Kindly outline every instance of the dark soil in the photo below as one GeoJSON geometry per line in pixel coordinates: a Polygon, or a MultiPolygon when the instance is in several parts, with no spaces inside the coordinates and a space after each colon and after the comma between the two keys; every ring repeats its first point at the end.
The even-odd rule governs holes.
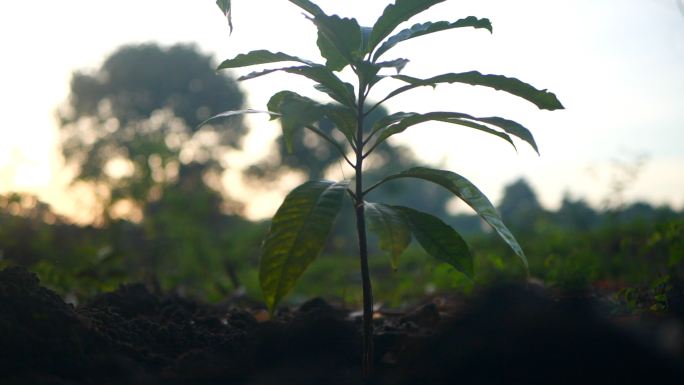
{"type": "MultiPolygon", "coordinates": [[[[317,298],[292,311],[281,311],[273,321],[258,322],[254,310],[204,305],[175,296],[155,296],[140,285],[121,286],[116,292],[103,294],[76,308],[65,303],[59,296],[41,286],[36,276],[18,267],[0,271],[0,384],[55,385],[80,384],[152,385],[156,384],[345,385],[362,384],[360,364],[360,320],[317,298]]],[[[586,294],[555,296],[539,288],[507,285],[487,290],[469,299],[439,298],[408,313],[379,314],[376,323],[376,372],[371,384],[660,384],[683,384],[682,323],[675,315],[632,319],[604,315],[605,304],[586,294]]]]}

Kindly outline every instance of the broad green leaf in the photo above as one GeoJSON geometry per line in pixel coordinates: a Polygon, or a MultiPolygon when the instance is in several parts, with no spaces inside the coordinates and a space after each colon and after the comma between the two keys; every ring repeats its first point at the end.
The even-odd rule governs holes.
{"type": "Polygon", "coordinates": [[[317,43],[322,57],[326,59],[326,66],[333,71],[339,71],[348,65],[360,61],[363,55],[362,51],[363,41],[361,28],[355,19],[341,18],[336,15],[328,16],[324,14],[319,14],[310,20],[318,27],[318,38],[317,43]]]}
{"type": "MultiPolygon", "coordinates": [[[[333,105],[329,104],[325,105],[290,91],[281,91],[272,96],[267,105],[268,109],[278,114],[274,117],[280,116],[283,130],[283,135],[288,151],[291,151],[293,134],[298,129],[307,127],[317,122],[325,116],[332,121],[351,143],[355,129],[355,113],[348,108],[338,105],[333,105]]],[[[328,135],[323,134],[324,138],[331,143],[339,147],[338,143],[328,135]]],[[[316,133],[321,135],[321,131],[316,133]]]]}
{"type": "Polygon", "coordinates": [[[414,38],[425,35],[450,29],[468,27],[479,28],[483,28],[492,32],[492,27],[491,22],[487,19],[480,19],[470,16],[464,19],[461,19],[451,23],[447,21],[432,22],[428,22],[420,24],[416,24],[411,27],[401,31],[387,39],[377,50],[372,57],[375,62],[381,55],[401,42],[414,38]]]}
{"type": "Polygon", "coordinates": [[[411,231],[403,215],[391,206],[377,203],[364,202],[365,215],[368,220],[368,229],[378,237],[380,249],[389,253],[392,268],[396,270],[398,266],[398,258],[410,243],[411,239],[411,231]]]}
{"type": "Polygon", "coordinates": [[[368,44],[368,52],[374,50],[380,42],[384,39],[396,28],[403,22],[437,4],[446,0],[396,0],[396,2],[387,6],[383,13],[374,25],[368,44]]]}
{"type": "Polygon", "coordinates": [[[522,249],[513,235],[510,231],[504,224],[496,210],[489,200],[478,188],[465,178],[451,171],[438,170],[421,167],[416,167],[394,175],[389,176],[380,181],[376,186],[391,180],[401,178],[415,178],[429,181],[439,185],[445,188],[453,193],[472,208],[488,223],[522,260],[526,268],[528,267],[527,259],[522,249]]]}
{"type": "Polygon", "coordinates": [[[292,142],[295,131],[318,121],[324,116],[324,112],[320,104],[310,99],[290,91],[281,91],[271,97],[267,105],[269,110],[276,112],[281,114],[281,124],[283,132],[283,136],[288,152],[292,153],[292,142]]]}
{"type": "Polygon", "coordinates": [[[494,135],[503,139],[510,143],[515,149],[515,145],[508,134],[510,134],[520,138],[528,143],[538,152],[537,146],[531,133],[524,127],[516,122],[497,117],[479,118],[466,114],[455,112],[433,112],[424,114],[414,113],[406,113],[400,112],[388,116],[373,126],[372,133],[383,130],[376,142],[381,143],[391,136],[402,132],[412,126],[429,121],[437,121],[460,125],[472,128],[494,135]],[[499,132],[476,122],[482,122],[494,125],[503,129],[506,133],[499,132]]]}
{"type": "Polygon", "coordinates": [[[470,278],[474,275],[474,258],[465,241],[456,231],[438,218],[426,213],[402,206],[392,206],[393,209],[401,213],[408,222],[414,236],[418,241],[426,252],[435,258],[451,265],[470,278]]]}
{"type": "Polygon", "coordinates": [[[216,119],[246,114],[257,113],[262,113],[271,115],[273,119],[281,114],[275,113],[277,112],[259,110],[251,109],[247,109],[243,110],[238,110],[226,111],[213,116],[204,121],[197,126],[197,129],[216,119]]]}
{"type": "Polygon", "coordinates": [[[306,77],[318,83],[315,87],[318,90],[327,94],[333,99],[345,105],[353,108],[355,105],[354,88],[351,84],[343,82],[331,71],[324,66],[318,65],[312,66],[300,66],[271,69],[256,71],[241,77],[237,80],[249,80],[276,72],[281,71],[306,77]]]}
{"type": "Polygon", "coordinates": [[[343,197],[347,188],[347,182],[309,181],[299,186],[289,193],[273,218],[270,229],[264,242],[260,263],[260,283],[266,304],[272,313],[276,306],[290,291],[297,280],[320,253],[325,243],[333,223],[340,209],[343,197]]]}
{"type": "Polygon", "coordinates": [[[233,30],[232,18],[231,1],[232,0],[217,0],[216,3],[217,5],[221,10],[224,15],[227,18],[229,26],[230,32],[231,34],[233,30]]]}
{"type": "Polygon", "coordinates": [[[238,54],[235,58],[226,60],[218,66],[217,70],[242,67],[263,64],[287,61],[291,61],[298,62],[312,66],[317,64],[310,61],[293,56],[280,52],[275,53],[265,50],[257,50],[244,54],[238,54]]]}
{"type": "Polygon", "coordinates": [[[472,71],[463,73],[451,73],[439,75],[428,79],[420,79],[403,75],[396,75],[392,77],[410,84],[400,88],[392,92],[383,101],[414,88],[424,86],[435,86],[441,83],[460,83],[478,86],[483,86],[503,91],[522,98],[536,105],[539,109],[552,110],[563,109],[564,107],[554,94],[545,90],[539,90],[534,87],[515,78],[511,78],[500,75],[484,75],[477,71],[472,71]]]}

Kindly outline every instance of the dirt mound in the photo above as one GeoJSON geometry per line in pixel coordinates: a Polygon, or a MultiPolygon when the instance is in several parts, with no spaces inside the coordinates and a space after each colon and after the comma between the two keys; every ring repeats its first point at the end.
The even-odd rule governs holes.
{"type": "MultiPolygon", "coordinates": [[[[40,286],[36,276],[22,269],[12,268],[0,273],[0,384],[123,384],[127,385],[182,384],[242,384],[255,385],[360,384],[360,320],[320,299],[314,299],[293,310],[282,310],[272,321],[258,322],[249,309],[231,309],[227,306],[208,306],[175,296],[156,296],[140,285],[126,285],[111,293],[102,294],[76,309],[64,303],[59,296],[40,286]]],[[[376,320],[376,375],[372,384],[584,384],[673,383],[683,373],[677,357],[663,354],[651,340],[638,338],[596,312],[596,302],[584,296],[552,297],[541,291],[517,286],[504,286],[483,292],[457,308],[431,303],[407,313],[385,313],[376,320]]]]}

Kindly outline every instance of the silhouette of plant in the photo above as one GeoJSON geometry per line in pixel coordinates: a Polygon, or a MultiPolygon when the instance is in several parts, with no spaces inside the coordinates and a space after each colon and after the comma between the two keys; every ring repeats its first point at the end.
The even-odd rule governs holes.
{"type": "MultiPolygon", "coordinates": [[[[467,27],[492,30],[490,20],[469,17],[455,21],[425,22],[391,34],[401,23],[445,0],[400,0],[388,5],[372,27],[361,27],[355,19],[329,15],[310,0],[289,0],[307,13],[306,18],[317,26],[317,45],[326,63],[321,64],[280,52],[257,50],[239,55],[220,64],[218,70],[279,62],[294,62],[298,65],[253,72],[239,79],[246,80],[278,72],[302,76],[315,82],[315,87],[334,101],[326,105],[288,90],[275,93],[267,104],[268,111],[249,110],[227,111],[211,119],[249,113],[265,112],[280,120],[286,145],[291,148],[293,134],[300,129],[310,130],[338,151],[355,172],[353,187],[349,180],[339,182],[316,180],[306,182],[289,193],[275,215],[264,243],[260,264],[260,281],[267,306],[272,311],[321,251],[346,194],[352,199],[355,210],[363,290],[363,367],[365,377],[372,373],[372,322],[373,304],[366,235],[366,227],[378,236],[380,247],[396,260],[414,237],[428,254],[451,265],[468,276],[473,276],[473,257],[464,239],[452,228],[434,216],[408,207],[388,205],[365,200],[372,191],[390,181],[403,178],[423,179],[443,187],[467,203],[499,234],[527,266],[527,260],[520,246],[486,196],[465,177],[450,171],[416,167],[387,176],[370,187],[363,187],[364,161],[382,142],[412,126],[429,121],[445,122],[478,130],[498,137],[515,146],[511,137],[519,138],[538,150],[531,132],[519,123],[499,117],[478,117],[463,113],[439,111],[427,113],[399,112],[386,116],[368,128],[363,119],[389,99],[419,87],[450,83],[459,83],[501,90],[529,101],[541,109],[554,110],[564,108],[554,94],[534,87],[514,78],[477,72],[447,73],[424,79],[399,74],[409,60],[404,58],[380,59],[391,49],[404,41],[440,31],[467,27]],[[375,104],[368,103],[369,94],[375,85],[390,78],[405,83],[375,104]],[[346,140],[340,141],[316,125],[323,118],[329,119],[346,140]],[[345,82],[335,74],[349,66],[357,78],[356,86],[345,82]],[[387,69],[396,69],[397,75],[382,74],[387,69]]],[[[229,2],[219,1],[219,6],[227,14],[229,2]]]]}

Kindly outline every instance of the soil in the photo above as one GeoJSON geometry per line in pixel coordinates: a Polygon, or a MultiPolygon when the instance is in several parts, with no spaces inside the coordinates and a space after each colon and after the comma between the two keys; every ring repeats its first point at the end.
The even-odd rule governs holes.
{"type": "MultiPolygon", "coordinates": [[[[318,299],[310,300],[296,309],[280,311],[273,320],[263,320],[260,310],[235,307],[230,304],[206,305],[172,295],[153,295],[141,285],[126,285],[77,307],[65,303],[58,295],[41,286],[35,275],[21,268],[10,268],[0,272],[0,384],[53,385],[92,384],[153,385],[157,384],[342,385],[363,384],[360,365],[360,320],[348,311],[318,299]]],[[[619,317],[606,312],[610,305],[589,292],[554,294],[540,287],[509,284],[485,290],[471,297],[436,297],[408,312],[378,312],[375,322],[376,370],[370,384],[669,384],[682,384],[684,364],[682,322],[676,313],[644,317],[619,317]]]]}

